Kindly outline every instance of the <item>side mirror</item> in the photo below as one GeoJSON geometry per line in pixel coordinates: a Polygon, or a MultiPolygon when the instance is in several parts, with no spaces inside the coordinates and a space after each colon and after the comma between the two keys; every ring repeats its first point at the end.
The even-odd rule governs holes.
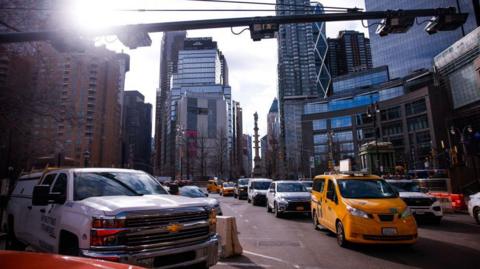
{"type": "Polygon", "coordinates": [[[48,185],[36,185],[38,186],[34,186],[32,197],[32,205],[37,206],[41,206],[48,205],[49,201],[49,196],[50,186],[48,185]]]}

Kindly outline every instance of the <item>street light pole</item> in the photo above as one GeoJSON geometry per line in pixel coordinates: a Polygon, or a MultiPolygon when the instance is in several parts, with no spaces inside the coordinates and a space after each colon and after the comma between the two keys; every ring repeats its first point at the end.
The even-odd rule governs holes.
{"type": "Polygon", "coordinates": [[[379,107],[378,102],[374,102],[376,103],[370,105],[367,109],[367,116],[371,118],[372,120],[372,124],[374,129],[375,135],[375,139],[376,169],[376,173],[379,174],[381,173],[383,169],[380,169],[380,162],[378,146],[379,132],[378,126],[377,123],[377,115],[380,111],[379,107]]]}

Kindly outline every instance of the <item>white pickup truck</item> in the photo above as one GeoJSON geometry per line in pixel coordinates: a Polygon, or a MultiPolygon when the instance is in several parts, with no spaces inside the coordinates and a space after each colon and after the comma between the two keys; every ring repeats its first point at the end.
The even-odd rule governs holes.
{"type": "Polygon", "coordinates": [[[53,169],[41,174],[33,174],[19,179],[7,207],[9,235],[9,245],[16,248],[28,245],[39,251],[89,257],[137,265],[147,267],[166,268],[198,264],[206,268],[215,265],[218,259],[218,236],[216,232],[216,213],[212,205],[202,199],[193,199],[181,196],[169,195],[161,185],[151,176],[143,172],[134,170],[101,168],[53,169]]]}

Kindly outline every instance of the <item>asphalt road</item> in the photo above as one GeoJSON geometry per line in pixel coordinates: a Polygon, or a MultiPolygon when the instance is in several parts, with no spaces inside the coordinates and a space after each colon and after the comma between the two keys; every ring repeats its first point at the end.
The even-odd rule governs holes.
{"type": "MultiPolygon", "coordinates": [[[[352,268],[360,269],[367,268],[447,268],[451,269],[468,268],[480,268],[480,225],[476,225],[470,215],[450,214],[445,216],[440,225],[434,225],[420,224],[418,242],[412,247],[376,245],[372,246],[358,245],[345,249],[338,246],[334,235],[326,231],[315,231],[311,221],[308,216],[289,216],[279,219],[275,218],[273,214],[266,212],[266,206],[253,206],[244,200],[238,200],[231,197],[219,197],[224,215],[235,216],[241,243],[244,251],[243,256],[221,260],[214,268],[220,269],[227,268],[352,268]]],[[[210,196],[217,198],[216,194],[210,196]]]]}

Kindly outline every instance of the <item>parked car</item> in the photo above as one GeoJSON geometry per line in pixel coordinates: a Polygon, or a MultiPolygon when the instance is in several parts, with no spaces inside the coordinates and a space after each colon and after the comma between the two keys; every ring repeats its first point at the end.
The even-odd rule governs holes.
{"type": "Polygon", "coordinates": [[[418,235],[416,222],[409,208],[402,199],[400,199],[396,190],[384,180],[377,176],[359,173],[343,174],[337,174],[323,175],[315,177],[312,192],[311,210],[314,227],[318,229],[320,225],[335,233],[337,237],[337,242],[341,247],[345,247],[352,243],[381,244],[412,244],[416,242],[418,235]]]}
{"type": "Polygon", "coordinates": [[[196,186],[184,186],[179,189],[179,195],[188,197],[192,198],[196,198],[203,199],[208,203],[212,206],[211,207],[216,209],[216,211],[217,215],[223,215],[222,212],[220,204],[218,200],[214,198],[208,198],[208,193],[203,192],[202,189],[196,186]]]}
{"type": "Polygon", "coordinates": [[[75,256],[77,255],[147,267],[184,266],[199,264],[206,267],[213,266],[218,261],[218,236],[216,232],[216,214],[210,204],[203,200],[168,194],[155,178],[141,171],[122,169],[98,168],[53,169],[45,172],[39,182],[31,179],[29,184],[17,184],[7,206],[9,239],[18,247],[28,245],[38,251],[75,256]],[[183,255],[181,260],[174,257],[183,255]]]}
{"type": "Polygon", "coordinates": [[[248,195],[247,199],[248,203],[252,203],[252,205],[265,204],[267,199],[266,198],[267,191],[269,188],[272,181],[271,179],[259,178],[254,178],[249,180],[248,187],[248,195]]]}
{"type": "Polygon", "coordinates": [[[269,189],[267,193],[267,212],[271,212],[273,211],[276,217],[281,217],[282,214],[287,213],[310,213],[310,206],[311,196],[310,192],[306,189],[305,185],[298,181],[275,181],[271,183],[271,184],[269,189]]]}
{"type": "Polygon", "coordinates": [[[443,212],[440,203],[437,198],[431,195],[424,193],[427,191],[421,188],[417,182],[407,179],[401,180],[386,180],[389,184],[393,186],[399,193],[400,198],[407,204],[415,217],[419,220],[427,220],[436,223],[440,223],[443,216],[443,212]]]}
{"type": "Polygon", "coordinates": [[[239,179],[235,187],[234,192],[234,198],[242,199],[242,197],[247,198],[248,194],[248,191],[247,193],[249,179],[247,178],[242,178],[240,179],[239,179]]]}
{"type": "Polygon", "coordinates": [[[480,192],[473,195],[470,195],[470,199],[468,203],[468,211],[470,215],[474,218],[478,225],[479,223],[480,225],[480,192]]]}
{"type": "Polygon", "coordinates": [[[130,265],[88,258],[75,257],[46,253],[42,253],[18,251],[0,251],[0,264],[2,265],[2,269],[14,269],[35,268],[44,269],[42,268],[55,269],[62,269],[66,268],[71,269],[100,269],[98,268],[107,269],[142,269],[143,267],[134,266],[130,265]]]}
{"type": "Polygon", "coordinates": [[[235,183],[231,182],[225,182],[221,184],[220,193],[221,196],[229,196],[234,194],[235,183]]]}

